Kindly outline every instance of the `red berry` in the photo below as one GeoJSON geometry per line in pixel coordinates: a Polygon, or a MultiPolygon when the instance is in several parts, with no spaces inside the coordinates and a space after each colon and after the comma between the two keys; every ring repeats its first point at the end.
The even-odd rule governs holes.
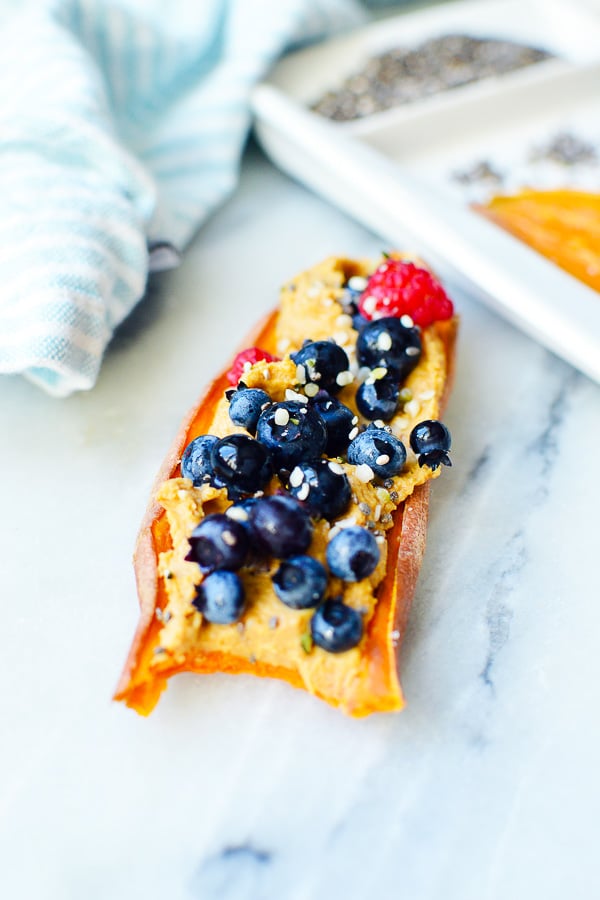
{"type": "Polygon", "coordinates": [[[427,270],[417,267],[412,263],[394,259],[386,259],[370,277],[359,302],[359,311],[366,319],[371,320],[387,316],[398,317],[409,315],[418,326],[425,327],[436,321],[451,318],[454,312],[452,302],[440,284],[427,270]]]}
{"type": "Polygon", "coordinates": [[[252,347],[244,350],[237,354],[231,368],[227,374],[227,378],[230,384],[236,385],[244,374],[246,362],[252,364],[261,360],[265,360],[269,362],[277,361],[279,358],[260,348],[256,347],[252,347]]]}

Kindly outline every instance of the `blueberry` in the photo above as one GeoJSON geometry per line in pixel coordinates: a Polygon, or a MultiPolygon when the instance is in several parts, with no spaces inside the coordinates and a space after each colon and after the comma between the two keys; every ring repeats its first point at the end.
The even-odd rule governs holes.
{"type": "Polygon", "coordinates": [[[312,557],[304,555],[297,555],[282,562],[272,579],[275,592],[280,600],[288,606],[294,609],[304,609],[316,607],[322,599],[327,585],[327,574],[325,568],[319,561],[312,557]]]}
{"type": "Polygon", "coordinates": [[[218,440],[211,449],[211,462],[215,475],[227,487],[229,499],[238,499],[245,494],[253,493],[264,488],[273,473],[268,453],[264,446],[252,438],[241,434],[233,434],[218,440]]]}
{"type": "Polygon", "coordinates": [[[190,442],[185,449],[181,461],[181,473],[182,477],[191,479],[195,487],[205,483],[211,482],[214,474],[210,456],[212,448],[219,439],[215,436],[207,434],[199,436],[190,442]]]}
{"type": "Polygon", "coordinates": [[[314,612],[310,625],[312,638],[315,644],[328,652],[335,653],[341,653],[353,648],[360,642],[363,634],[363,624],[361,615],[354,609],[348,606],[339,600],[327,600],[314,612]]]}
{"type": "Polygon", "coordinates": [[[369,378],[359,386],[356,395],[356,403],[361,415],[370,420],[380,419],[387,422],[394,417],[399,405],[399,394],[400,388],[396,372],[381,367],[373,372],[369,378]]]}
{"type": "Polygon", "coordinates": [[[348,460],[352,465],[368,464],[375,475],[383,479],[395,476],[401,471],[406,461],[406,450],[402,442],[392,434],[384,429],[370,426],[350,443],[348,450],[348,460]]]}
{"type": "Polygon", "coordinates": [[[396,370],[398,381],[403,381],[417,365],[421,354],[421,341],[418,328],[403,325],[399,318],[391,317],[385,317],[371,322],[362,329],[357,340],[357,356],[361,365],[372,369],[381,366],[396,370]]]}
{"type": "Polygon", "coordinates": [[[209,622],[219,624],[231,624],[238,621],[244,611],[245,601],[243,585],[239,577],[233,572],[224,570],[215,572],[207,576],[198,587],[196,596],[192,604],[204,617],[209,622]]]}
{"type": "Polygon", "coordinates": [[[275,495],[260,499],[250,510],[250,521],[256,542],[264,551],[277,558],[285,558],[305,552],[310,544],[313,530],[308,512],[290,495],[275,495]]]}
{"type": "Polygon", "coordinates": [[[451,445],[451,435],[446,426],[440,420],[426,420],[417,424],[413,429],[410,435],[410,446],[418,456],[419,466],[427,465],[433,470],[437,469],[440,464],[451,467],[451,461],[448,455],[451,445]]]}
{"type": "Polygon", "coordinates": [[[280,468],[292,469],[297,462],[309,456],[318,458],[326,446],[327,434],[325,424],[317,411],[304,404],[292,400],[273,404],[260,415],[257,427],[257,438],[269,451],[275,465],[280,468]]]}
{"type": "Polygon", "coordinates": [[[328,566],[332,574],[346,581],[355,582],[362,580],[374,571],[379,561],[380,553],[376,540],[370,532],[360,526],[351,526],[340,531],[332,538],[327,547],[326,556],[328,566]]]}
{"type": "Polygon", "coordinates": [[[355,426],[357,419],[352,410],[338,400],[325,393],[321,396],[317,395],[311,406],[317,411],[325,423],[327,434],[327,441],[324,452],[331,457],[338,456],[344,453],[348,446],[350,434],[355,426]]]}
{"type": "Polygon", "coordinates": [[[242,525],[224,514],[212,514],[205,517],[194,530],[189,538],[190,550],[186,559],[197,563],[203,573],[224,569],[238,569],[243,565],[248,551],[249,542],[247,534],[242,525]]]}
{"type": "Polygon", "coordinates": [[[232,422],[236,425],[243,427],[253,435],[255,435],[258,419],[262,411],[271,403],[271,399],[265,391],[259,389],[243,388],[235,391],[230,395],[229,416],[232,422]]]}
{"type": "Polygon", "coordinates": [[[337,378],[340,373],[348,371],[350,364],[346,352],[332,340],[306,341],[302,348],[295,353],[291,354],[291,358],[297,366],[302,365],[307,382],[316,384],[322,389],[332,393],[337,393],[343,385],[337,383],[337,378]]]}
{"type": "Polygon", "coordinates": [[[288,489],[295,498],[303,502],[313,516],[331,520],[344,513],[350,502],[352,492],[348,478],[339,463],[329,461],[325,459],[313,459],[298,464],[292,471],[288,480],[288,489]]]}

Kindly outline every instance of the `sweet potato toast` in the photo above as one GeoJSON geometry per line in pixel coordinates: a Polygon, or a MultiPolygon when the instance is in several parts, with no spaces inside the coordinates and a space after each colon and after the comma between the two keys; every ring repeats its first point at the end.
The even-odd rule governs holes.
{"type": "MultiPolygon", "coordinates": [[[[337,457],[337,472],[343,470],[352,488],[351,508],[331,521],[311,511],[313,534],[309,552],[325,566],[332,535],[349,525],[376,533],[382,551],[376,572],[356,585],[330,572],[326,596],[336,595],[359,612],[364,626],[358,644],[344,652],[328,652],[311,639],[313,608],[289,608],[273,592],[272,579],[278,560],[263,559],[240,570],[248,603],[235,624],[215,624],[202,615],[195,598],[206,576],[190,556],[190,535],[198,523],[235,505],[225,488],[204,483],[196,485],[180,476],[183,450],[199,435],[214,434],[218,437],[248,432],[227,422],[228,391],[231,387],[229,365],[210,385],[185,420],[159,472],[139,534],[134,559],[141,612],[139,623],[115,696],[143,715],[150,714],[171,676],[181,672],[214,672],[245,673],[280,678],[317,696],[353,716],[400,709],[404,703],[398,672],[399,650],[425,547],[430,478],[441,474],[437,466],[420,465],[411,452],[401,472],[392,478],[359,483],[344,454],[337,457]],[[365,518],[365,508],[377,519],[365,518]]],[[[352,279],[364,282],[377,264],[332,258],[293,279],[282,291],[282,305],[263,320],[243,345],[283,356],[283,362],[259,361],[247,367],[240,388],[269,388],[275,406],[285,405],[283,398],[302,390],[302,383],[287,384],[281,373],[305,371],[289,362],[306,337],[316,342],[344,332],[350,357],[357,332],[343,300],[352,279]]],[[[402,381],[405,399],[385,428],[408,441],[408,435],[421,419],[436,420],[446,405],[453,377],[457,320],[454,316],[421,327],[422,353],[410,374],[402,381]]],[[[336,388],[343,403],[355,411],[358,373],[354,382],[336,388]]],[[[287,474],[278,473],[258,495],[283,494],[287,474]]],[[[365,430],[365,419],[354,431],[365,430]]]]}

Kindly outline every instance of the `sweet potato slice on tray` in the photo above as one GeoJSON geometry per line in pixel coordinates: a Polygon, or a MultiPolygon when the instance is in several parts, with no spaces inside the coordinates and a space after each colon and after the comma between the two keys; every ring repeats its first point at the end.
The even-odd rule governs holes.
{"type": "Polygon", "coordinates": [[[371,273],[403,266],[423,295],[429,289],[419,274],[425,271],[394,256],[378,263],[331,258],[294,278],[282,289],[280,306],[259,324],[244,346],[266,351],[249,355],[233,377],[231,365],[213,381],[184,422],[160,470],[138,538],[134,560],[141,611],[139,623],[115,697],[144,715],[152,711],[171,676],[181,672],[247,673],[283,679],[354,716],[401,709],[404,703],[398,673],[399,651],[425,547],[430,480],[440,475],[450,442],[428,454],[443,426],[439,422],[452,382],[457,321],[448,300],[441,320],[435,318],[435,298],[421,297],[428,310],[423,314],[414,291],[407,294],[424,325],[418,327],[395,306],[389,331],[385,295],[365,289],[371,273]],[[244,447],[260,443],[267,449],[269,469],[257,491],[237,481],[239,471],[220,468],[215,445],[231,451],[231,434],[244,447]],[[208,519],[217,526],[235,519],[234,537],[225,529],[225,540],[232,545],[243,524],[251,546],[241,565],[214,556],[214,546],[197,536],[208,519]],[[231,569],[242,599],[226,623],[211,615],[209,578],[231,569]],[[181,462],[185,449],[202,434],[215,436],[206,460],[209,471],[195,481],[181,476],[181,462]],[[263,391],[269,396],[248,428],[232,422],[230,402],[241,391],[263,391]],[[298,512],[300,527],[291,527],[289,550],[281,542],[285,527],[268,533],[268,517],[279,504],[298,512]],[[326,413],[342,404],[347,423],[340,447],[326,413]],[[292,440],[315,414],[323,423],[306,439],[302,459],[292,440]],[[307,592],[308,568],[325,574],[324,587],[307,592]],[[346,363],[328,362],[335,345],[345,351],[346,363]],[[365,440],[368,450],[376,439],[378,451],[364,459],[365,440]],[[357,305],[373,322],[357,318],[357,305]],[[381,386],[385,421],[379,420],[381,386]],[[308,530],[304,545],[298,533],[308,530]]]}

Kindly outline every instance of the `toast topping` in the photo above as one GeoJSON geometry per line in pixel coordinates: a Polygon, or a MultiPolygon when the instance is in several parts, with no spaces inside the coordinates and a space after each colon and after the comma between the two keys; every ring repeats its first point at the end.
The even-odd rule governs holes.
{"type": "Polygon", "coordinates": [[[181,478],[171,478],[162,485],[157,499],[167,512],[173,546],[159,555],[159,574],[164,580],[168,606],[161,613],[160,647],[166,652],[154,656],[152,669],[168,671],[174,660],[193,659],[196,653],[226,653],[274,666],[295,667],[306,685],[319,692],[319,683],[355,678],[362,665],[360,647],[377,603],[377,588],[385,575],[388,549],[384,533],[393,526],[393,512],[419,484],[438,476],[450,443],[433,427],[408,451],[410,437],[419,422],[437,419],[447,366],[443,342],[433,328],[418,329],[408,318],[379,319],[367,325],[357,312],[371,284],[367,265],[329,259],[283,288],[277,343],[282,360],[255,348],[238,356],[228,378],[237,373],[236,389],[225,392],[216,406],[208,434],[194,438],[183,453],[181,478]],[[355,325],[367,332],[360,340],[355,325]]]}

